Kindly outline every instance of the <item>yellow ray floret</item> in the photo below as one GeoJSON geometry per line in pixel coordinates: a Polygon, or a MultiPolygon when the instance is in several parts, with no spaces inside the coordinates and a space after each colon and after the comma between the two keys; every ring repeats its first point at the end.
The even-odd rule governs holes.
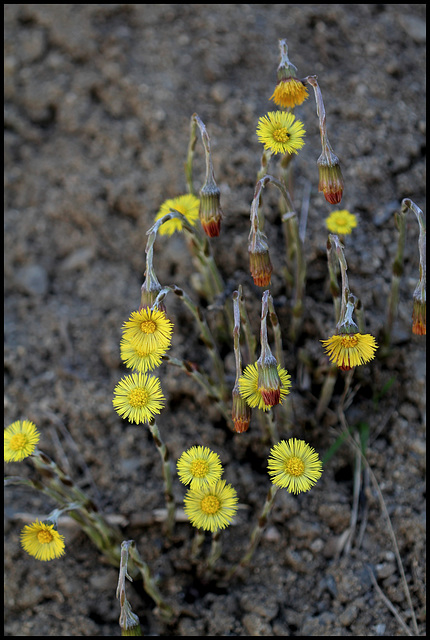
{"type": "Polygon", "coordinates": [[[279,81],[270,99],[274,101],[275,104],[283,108],[292,108],[296,106],[301,105],[308,96],[308,91],[301,81],[293,77],[289,77],[279,81]]]}
{"type": "Polygon", "coordinates": [[[325,220],[327,229],[331,232],[337,234],[341,235],[345,235],[350,234],[352,230],[357,226],[357,219],[355,215],[346,210],[333,211],[325,220]]]}
{"type": "Polygon", "coordinates": [[[64,555],[64,536],[58,533],[53,524],[49,524],[36,520],[35,522],[24,527],[21,533],[21,545],[30,555],[41,561],[49,561],[64,555]]]}
{"type": "Polygon", "coordinates": [[[315,484],[322,474],[322,465],[318,455],[313,448],[302,440],[291,438],[287,441],[283,440],[278,443],[271,449],[268,460],[268,472],[272,482],[280,487],[285,488],[290,492],[295,494],[308,491],[315,484]]]}
{"type": "Polygon", "coordinates": [[[166,351],[170,346],[173,328],[173,325],[167,317],[164,312],[158,309],[151,310],[150,308],[146,307],[140,310],[132,312],[130,319],[123,324],[123,339],[135,347],[136,349],[145,354],[153,353],[158,350],[162,350],[166,351]]]}
{"type": "MultiPolygon", "coordinates": [[[[199,206],[200,202],[198,198],[191,194],[186,194],[175,198],[167,199],[161,206],[155,218],[155,222],[171,211],[174,210],[182,214],[191,225],[195,226],[199,216],[199,206]]],[[[176,231],[182,231],[183,227],[183,222],[178,218],[172,218],[161,225],[159,232],[162,235],[166,235],[170,236],[176,231]]]]}
{"type": "Polygon", "coordinates": [[[344,334],[334,335],[329,339],[321,341],[331,361],[337,364],[337,366],[344,370],[348,370],[355,366],[365,364],[374,358],[376,349],[378,348],[375,338],[369,334],[364,334],[357,333],[353,334],[344,334]]]}
{"type": "Polygon", "coordinates": [[[117,413],[124,418],[133,423],[139,424],[150,421],[154,415],[160,413],[161,409],[165,406],[165,399],[162,392],[159,379],[150,374],[134,373],[121,379],[114,391],[113,405],[117,413]]]}
{"type": "Polygon", "coordinates": [[[40,438],[40,434],[35,426],[31,421],[25,420],[22,421],[18,420],[7,427],[4,432],[4,458],[6,462],[21,461],[33,453],[40,438]]]}
{"type": "Polygon", "coordinates": [[[220,479],[223,471],[219,456],[207,447],[199,446],[193,446],[182,454],[177,463],[178,474],[181,482],[187,485],[190,484],[192,488],[199,487],[214,483],[220,479]]]}
{"type": "Polygon", "coordinates": [[[304,143],[303,138],[305,134],[303,123],[295,118],[294,114],[286,112],[277,111],[268,113],[259,119],[256,133],[260,142],[263,144],[265,149],[270,150],[274,154],[280,153],[287,154],[297,153],[303,147],[304,143]]]}
{"type": "Polygon", "coordinates": [[[215,532],[219,529],[223,529],[230,524],[237,511],[237,494],[234,488],[224,480],[219,480],[214,484],[197,487],[191,487],[188,491],[184,499],[184,510],[192,525],[199,529],[215,532]]]}

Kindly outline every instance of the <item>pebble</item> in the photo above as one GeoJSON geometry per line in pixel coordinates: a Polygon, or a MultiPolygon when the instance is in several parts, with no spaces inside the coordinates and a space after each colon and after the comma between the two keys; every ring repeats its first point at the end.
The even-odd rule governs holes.
{"type": "Polygon", "coordinates": [[[47,272],[41,265],[34,264],[24,266],[18,269],[15,277],[17,285],[26,293],[37,296],[42,296],[47,293],[49,280],[47,272]]]}

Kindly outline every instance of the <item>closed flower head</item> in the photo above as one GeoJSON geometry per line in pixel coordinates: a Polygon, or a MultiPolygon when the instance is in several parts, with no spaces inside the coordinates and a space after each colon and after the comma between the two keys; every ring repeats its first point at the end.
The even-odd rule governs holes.
{"type": "Polygon", "coordinates": [[[40,438],[40,434],[35,426],[31,421],[25,420],[22,421],[18,420],[7,427],[4,432],[4,458],[6,462],[21,461],[33,453],[40,438]]]}
{"type": "Polygon", "coordinates": [[[215,484],[200,486],[202,487],[191,487],[185,496],[184,501],[184,510],[192,525],[199,529],[214,532],[227,527],[231,522],[237,511],[237,505],[238,499],[237,494],[234,488],[224,480],[218,480],[215,484]]]}
{"type": "Polygon", "coordinates": [[[190,484],[192,488],[199,487],[214,483],[220,479],[223,469],[219,456],[207,447],[199,446],[193,446],[182,454],[177,463],[178,474],[181,482],[186,485],[190,484]]]}
{"type": "Polygon", "coordinates": [[[274,91],[270,99],[274,101],[277,106],[284,108],[292,108],[296,106],[301,105],[308,96],[308,91],[305,85],[298,79],[292,76],[285,78],[281,78],[278,82],[274,91]]]}
{"type": "Polygon", "coordinates": [[[247,431],[249,427],[251,418],[251,409],[240,393],[238,384],[235,384],[232,393],[232,417],[236,434],[237,433],[242,433],[247,431]]]}
{"type": "Polygon", "coordinates": [[[334,335],[329,339],[321,341],[328,355],[330,360],[343,370],[349,370],[356,366],[364,364],[370,361],[374,358],[376,349],[378,348],[375,338],[369,334],[352,333],[352,334],[345,333],[345,334],[334,335]]]}
{"type": "Polygon", "coordinates": [[[254,284],[261,287],[265,287],[270,284],[273,267],[270,258],[268,244],[265,236],[258,228],[255,233],[252,234],[252,237],[248,247],[249,255],[250,272],[254,280],[254,284]]]}
{"type": "Polygon", "coordinates": [[[266,405],[273,406],[279,404],[281,397],[281,380],[278,371],[278,367],[276,359],[272,354],[266,352],[265,356],[262,355],[257,361],[258,379],[258,388],[263,400],[266,405]]]}
{"type": "Polygon", "coordinates": [[[352,230],[357,226],[357,219],[355,215],[346,210],[333,211],[326,219],[325,223],[328,230],[333,233],[340,235],[346,235],[350,234],[352,230]]]}
{"type": "Polygon", "coordinates": [[[118,414],[132,423],[140,424],[151,420],[155,414],[159,414],[161,410],[165,405],[165,399],[162,392],[159,379],[150,374],[136,373],[123,377],[114,390],[113,406],[118,414]]]}
{"type": "Polygon", "coordinates": [[[294,115],[287,112],[277,111],[268,113],[259,119],[257,130],[257,134],[259,141],[263,144],[265,149],[269,150],[274,154],[282,153],[287,154],[297,153],[303,147],[304,143],[303,139],[305,132],[302,122],[296,119],[294,115]]]}
{"type": "Polygon", "coordinates": [[[420,289],[418,286],[413,299],[412,327],[412,332],[416,335],[426,335],[426,304],[425,295],[421,295],[420,289]]]}
{"type": "MultiPolygon", "coordinates": [[[[257,408],[265,411],[269,411],[273,405],[266,403],[264,399],[263,394],[259,386],[259,370],[258,370],[257,362],[247,366],[238,381],[240,394],[245,400],[251,408],[257,408]]],[[[277,364],[277,373],[280,379],[279,396],[279,404],[281,404],[285,398],[290,392],[291,382],[291,378],[287,371],[277,364]]]]}
{"type": "Polygon", "coordinates": [[[53,524],[48,524],[37,520],[33,523],[25,526],[21,533],[21,545],[30,555],[41,561],[48,561],[62,556],[65,552],[64,536],[58,533],[53,524]]]}
{"type": "MultiPolygon", "coordinates": [[[[161,206],[155,218],[155,222],[173,210],[177,211],[183,215],[191,226],[195,226],[199,216],[199,199],[195,196],[191,194],[187,194],[166,200],[161,206]]],[[[159,230],[159,234],[171,236],[176,231],[182,231],[183,227],[183,223],[180,219],[175,217],[163,223],[159,230]]]]}
{"type": "Polygon", "coordinates": [[[133,311],[129,319],[123,324],[123,338],[142,353],[154,353],[157,349],[166,351],[170,347],[173,325],[162,310],[156,309],[143,308],[138,311],[133,311]]]}
{"type": "Polygon", "coordinates": [[[200,201],[199,216],[202,227],[207,236],[212,237],[217,237],[220,233],[221,222],[223,217],[223,213],[220,204],[220,191],[213,178],[209,178],[203,186],[200,192],[200,201]]]}
{"type": "Polygon", "coordinates": [[[323,193],[326,201],[333,205],[340,203],[342,198],[344,185],[343,177],[338,159],[334,153],[330,152],[330,154],[322,154],[318,160],[319,182],[318,191],[323,193]]]}
{"type": "Polygon", "coordinates": [[[297,494],[301,492],[305,492],[312,488],[321,476],[322,472],[322,465],[318,455],[313,448],[302,440],[291,438],[287,441],[283,440],[273,446],[270,452],[268,460],[268,472],[271,479],[272,483],[282,488],[286,488],[288,492],[297,494]]]}

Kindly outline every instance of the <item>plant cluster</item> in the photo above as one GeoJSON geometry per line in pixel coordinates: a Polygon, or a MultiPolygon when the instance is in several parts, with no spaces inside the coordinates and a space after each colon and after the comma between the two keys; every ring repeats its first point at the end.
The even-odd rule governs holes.
{"type": "MultiPolygon", "coordinates": [[[[119,347],[122,363],[131,372],[123,376],[113,391],[113,408],[123,420],[149,428],[161,461],[166,505],[164,534],[172,537],[178,512],[173,490],[174,472],[167,444],[156,421],[167,404],[156,370],[164,363],[178,368],[193,379],[217,407],[235,436],[244,438],[254,420],[261,429],[261,448],[267,453],[268,495],[240,560],[226,571],[229,578],[249,565],[268,520],[279,488],[294,494],[311,490],[323,474],[323,462],[311,443],[292,437],[280,439],[279,426],[286,415],[276,411],[287,407],[293,382],[285,363],[281,329],[270,288],[273,270],[268,239],[264,231],[263,190],[271,184],[279,191],[279,207],[285,239],[285,288],[292,300],[288,339],[294,344],[302,330],[305,311],[306,259],[304,248],[306,225],[299,220],[291,195],[293,162],[305,143],[305,124],[294,115],[294,109],[309,98],[309,87],[314,92],[321,139],[321,153],[317,161],[319,178],[318,189],[331,205],[340,205],[345,187],[339,160],[330,144],[327,134],[325,109],[317,76],[298,77],[296,68],[289,60],[286,40],[281,40],[277,82],[270,99],[278,107],[259,118],[255,134],[263,147],[260,167],[250,208],[250,228],[248,240],[249,270],[256,287],[262,288],[258,355],[256,338],[248,316],[241,282],[229,300],[223,278],[212,253],[211,243],[222,234],[221,192],[215,179],[210,140],[205,124],[197,114],[192,114],[185,170],[187,193],[163,201],[147,234],[145,279],[140,290],[140,305],[123,324],[119,347]],[[222,309],[216,323],[208,322],[205,311],[192,294],[174,284],[161,285],[154,269],[154,244],[159,236],[166,241],[175,233],[183,233],[200,276],[199,296],[222,309]],[[210,374],[195,364],[170,354],[173,332],[179,330],[169,318],[168,299],[172,294],[182,301],[193,318],[213,365],[210,374]],[[197,195],[193,181],[193,161],[199,131],[207,162],[205,180],[197,195]],[[230,389],[219,347],[227,332],[233,348],[236,368],[235,382],[230,389]],[[279,155],[278,178],[268,171],[279,155]]],[[[140,623],[125,594],[125,578],[141,574],[145,588],[157,605],[160,615],[170,622],[178,614],[166,603],[133,541],[124,541],[122,532],[108,523],[90,499],[60,467],[37,447],[41,433],[29,420],[18,420],[5,429],[5,461],[14,462],[29,458],[40,473],[40,481],[11,476],[6,483],[31,486],[57,502],[58,506],[43,522],[38,520],[24,527],[20,540],[25,551],[40,561],[60,559],[68,545],[58,529],[58,517],[67,510],[106,557],[120,569],[117,595],[121,606],[120,624],[123,635],[140,635],[140,623]]],[[[334,309],[333,335],[319,338],[328,358],[327,376],[316,412],[320,418],[330,401],[336,376],[344,372],[346,386],[350,384],[355,368],[369,363],[390,346],[390,338],[398,302],[398,286],[402,273],[406,215],[412,210],[420,225],[420,277],[413,295],[412,333],[423,336],[426,332],[425,222],[421,210],[409,199],[403,201],[398,215],[399,243],[393,270],[386,325],[381,329],[382,349],[374,336],[366,332],[360,301],[350,290],[344,241],[359,223],[356,215],[346,210],[336,209],[326,218],[328,274],[334,309]]],[[[191,557],[198,558],[206,532],[211,532],[211,551],[202,565],[211,572],[221,554],[221,532],[235,520],[240,498],[235,488],[222,479],[223,467],[218,453],[194,441],[175,462],[179,481],[187,486],[182,509],[195,531],[191,557]]]]}

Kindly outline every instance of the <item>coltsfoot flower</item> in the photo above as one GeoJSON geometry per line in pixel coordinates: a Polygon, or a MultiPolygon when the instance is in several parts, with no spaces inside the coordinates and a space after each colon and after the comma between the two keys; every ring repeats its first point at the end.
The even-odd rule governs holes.
{"type": "Polygon", "coordinates": [[[123,339],[120,344],[120,351],[121,359],[128,368],[141,372],[151,371],[162,364],[162,357],[166,351],[165,349],[156,349],[155,351],[147,353],[145,349],[140,349],[136,347],[129,341],[123,339]]]}
{"type": "Polygon", "coordinates": [[[238,499],[237,494],[234,488],[224,480],[219,480],[214,484],[190,488],[184,498],[184,510],[188,518],[193,526],[199,529],[215,532],[219,529],[224,529],[230,524],[237,511],[237,505],[238,499]]]}
{"type": "Polygon", "coordinates": [[[340,203],[342,199],[344,184],[343,176],[337,156],[332,151],[328,154],[323,152],[318,160],[319,181],[318,191],[323,193],[326,201],[333,205],[340,203]]]}
{"type": "Polygon", "coordinates": [[[343,370],[349,370],[355,366],[365,364],[374,358],[375,352],[378,347],[375,338],[369,334],[352,333],[354,334],[344,334],[334,335],[329,339],[321,341],[328,355],[330,360],[343,370]]]}
{"type": "Polygon", "coordinates": [[[6,428],[4,434],[4,458],[6,462],[21,461],[33,453],[40,438],[40,434],[35,425],[31,421],[25,420],[21,421],[17,420],[6,428]]]}
{"type": "Polygon", "coordinates": [[[252,413],[251,409],[247,403],[240,394],[238,384],[235,384],[232,393],[232,417],[236,434],[237,433],[243,433],[247,431],[249,427],[252,413]]]}
{"type": "Polygon", "coordinates": [[[287,78],[283,78],[279,80],[273,93],[270,99],[274,101],[276,105],[285,108],[289,107],[292,108],[296,106],[301,105],[308,96],[308,91],[305,85],[301,81],[294,77],[289,77],[287,78]]]}
{"type": "Polygon", "coordinates": [[[287,112],[278,111],[270,112],[260,118],[258,124],[256,132],[259,140],[264,146],[264,148],[270,150],[275,154],[281,153],[286,154],[298,153],[304,144],[303,138],[305,134],[303,123],[295,118],[293,114],[287,112]]]}
{"type": "Polygon", "coordinates": [[[337,234],[342,235],[346,235],[350,234],[353,228],[357,227],[357,219],[355,215],[346,210],[333,211],[325,220],[327,229],[331,232],[337,234]]]}
{"type": "Polygon", "coordinates": [[[113,406],[118,414],[132,423],[140,424],[151,420],[155,414],[159,414],[161,410],[165,405],[165,399],[162,392],[160,382],[158,378],[150,374],[139,373],[135,373],[122,378],[114,390],[113,406]]]}
{"type": "MultiPolygon", "coordinates": [[[[240,394],[246,401],[251,408],[257,408],[268,412],[273,406],[266,403],[263,398],[262,392],[259,387],[259,371],[256,363],[247,366],[238,381],[240,394]]],[[[277,371],[280,381],[280,388],[279,405],[290,392],[291,382],[291,377],[286,370],[277,364],[277,371]]]]}
{"type": "Polygon", "coordinates": [[[146,307],[132,313],[128,321],[123,324],[123,338],[130,343],[137,349],[143,353],[154,353],[155,351],[164,349],[164,353],[170,347],[173,325],[164,312],[158,309],[152,310],[146,307]]]}
{"type": "Polygon", "coordinates": [[[177,463],[178,474],[181,482],[186,485],[190,484],[191,488],[197,488],[217,482],[221,477],[223,470],[219,456],[207,447],[199,446],[193,446],[182,454],[177,463]]]}
{"type": "MultiPolygon", "coordinates": [[[[199,199],[195,196],[191,194],[187,194],[166,200],[161,206],[155,218],[155,222],[160,219],[167,214],[172,210],[175,210],[182,214],[190,224],[190,225],[195,226],[199,216],[199,199]]],[[[159,229],[160,235],[166,235],[170,236],[176,231],[182,231],[183,227],[182,221],[177,218],[172,218],[161,225],[159,229]]]]}
{"type": "Polygon", "coordinates": [[[305,492],[312,488],[321,476],[322,472],[322,465],[318,455],[313,448],[302,440],[291,438],[287,441],[283,440],[273,446],[270,452],[268,460],[268,472],[271,479],[272,483],[286,489],[291,493],[296,493],[305,492]]]}
{"type": "Polygon", "coordinates": [[[33,523],[25,526],[21,533],[21,544],[25,551],[37,559],[43,561],[49,561],[53,559],[61,557],[65,552],[64,536],[58,533],[53,524],[44,523],[37,520],[33,523]]]}

